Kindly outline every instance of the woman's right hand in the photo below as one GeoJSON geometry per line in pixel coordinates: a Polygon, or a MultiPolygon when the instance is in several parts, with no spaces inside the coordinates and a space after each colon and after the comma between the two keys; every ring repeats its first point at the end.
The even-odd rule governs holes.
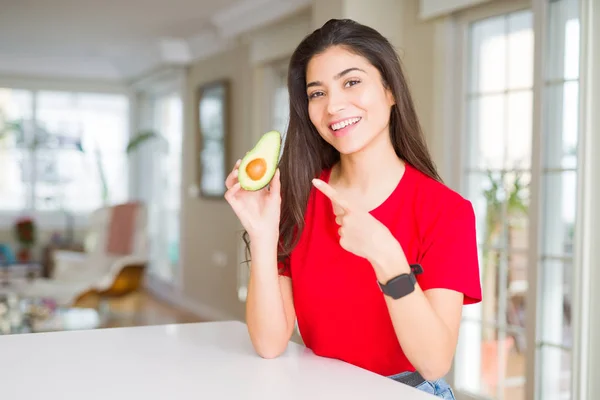
{"type": "Polygon", "coordinates": [[[247,191],[241,188],[238,178],[238,170],[241,160],[238,160],[230,173],[226,179],[225,183],[227,190],[224,197],[228,202],[251,238],[257,237],[270,236],[275,240],[278,240],[278,235],[280,215],[281,198],[280,191],[280,171],[277,169],[268,187],[255,191],[247,191]]]}

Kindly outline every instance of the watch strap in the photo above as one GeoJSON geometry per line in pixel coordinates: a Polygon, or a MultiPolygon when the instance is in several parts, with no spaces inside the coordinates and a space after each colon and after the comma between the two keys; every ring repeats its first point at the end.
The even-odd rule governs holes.
{"type": "Polygon", "coordinates": [[[417,263],[418,264],[410,264],[410,267],[411,271],[414,275],[418,275],[423,273],[423,269],[421,265],[417,263]]]}

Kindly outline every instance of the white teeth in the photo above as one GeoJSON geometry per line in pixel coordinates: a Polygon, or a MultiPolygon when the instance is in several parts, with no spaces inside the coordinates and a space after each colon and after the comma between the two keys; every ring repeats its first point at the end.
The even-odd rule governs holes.
{"type": "Polygon", "coordinates": [[[362,118],[350,118],[352,119],[345,120],[341,122],[335,124],[330,127],[335,131],[343,128],[347,126],[355,123],[359,121],[362,118]]]}

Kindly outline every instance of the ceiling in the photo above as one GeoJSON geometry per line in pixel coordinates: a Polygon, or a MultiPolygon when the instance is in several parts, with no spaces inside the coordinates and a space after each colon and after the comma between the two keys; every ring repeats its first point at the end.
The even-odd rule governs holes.
{"type": "Polygon", "coordinates": [[[310,4],[309,0],[85,0],[0,0],[0,76],[37,77],[51,77],[113,81],[128,81],[163,65],[186,64],[210,55],[225,47],[240,34],[289,15],[310,4]]]}

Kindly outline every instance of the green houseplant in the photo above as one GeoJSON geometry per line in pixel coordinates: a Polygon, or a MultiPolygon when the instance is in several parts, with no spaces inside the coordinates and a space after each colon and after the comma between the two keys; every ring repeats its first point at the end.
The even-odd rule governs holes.
{"type": "MultiPolygon", "coordinates": [[[[497,320],[497,308],[499,299],[501,263],[506,262],[508,275],[506,291],[510,282],[510,271],[514,266],[510,251],[519,239],[519,235],[526,234],[526,221],[528,212],[527,193],[529,186],[524,180],[524,174],[519,171],[504,171],[500,172],[486,171],[485,188],[482,192],[486,206],[484,244],[482,255],[482,283],[485,300],[482,306],[482,320],[488,322],[497,320]],[[505,251],[506,257],[502,261],[502,251],[505,251]]],[[[496,337],[495,329],[482,325],[482,380],[491,387],[496,387],[499,376],[499,368],[505,371],[509,353],[515,342],[515,338],[508,336],[502,341],[496,337]]]]}
{"type": "Polygon", "coordinates": [[[504,171],[497,173],[486,170],[487,186],[481,193],[486,201],[485,230],[483,258],[485,268],[483,269],[484,279],[495,272],[500,262],[500,254],[496,249],[502,248],[508,250],[513,247],[514,232],[522,227],[522,223],[528,212],[527,196],[528,184],[523,182],[523,173],[519,171],[511,172],[504,171]]]}

